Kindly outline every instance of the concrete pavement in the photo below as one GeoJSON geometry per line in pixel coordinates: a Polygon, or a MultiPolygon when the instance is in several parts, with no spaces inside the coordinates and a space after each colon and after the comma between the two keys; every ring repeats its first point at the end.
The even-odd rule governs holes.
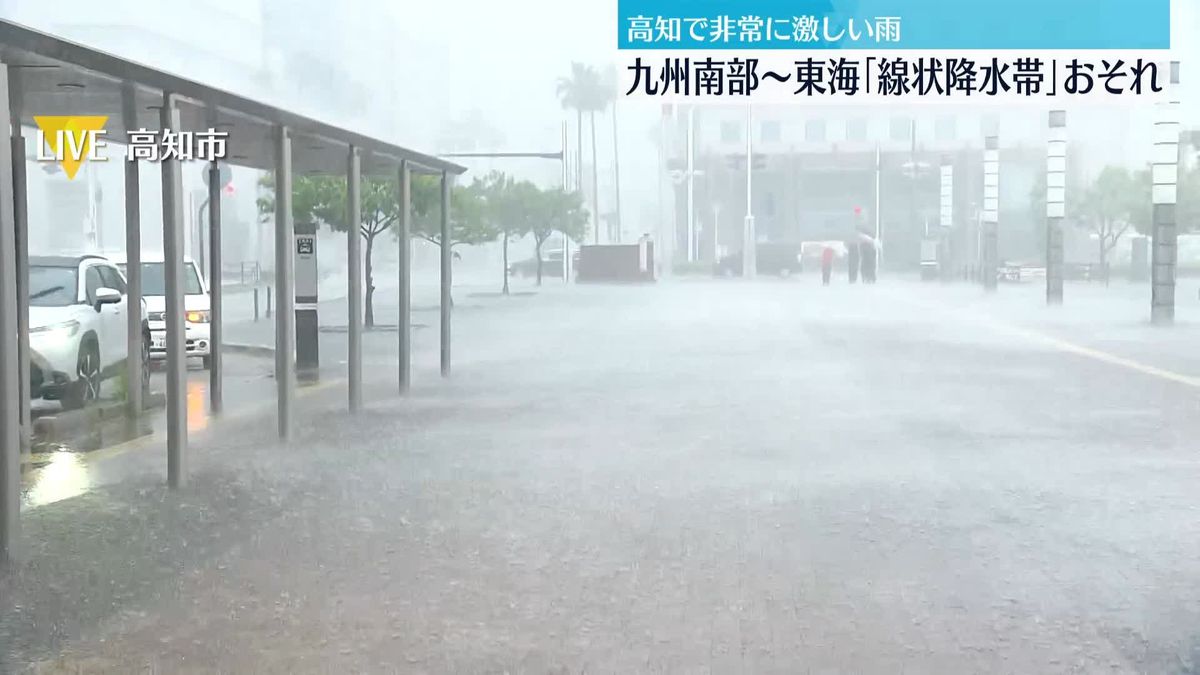
{"type": "Polygon", "coordinates": [[[1200,377],[1191,349],[1199,330],[1188,318],[1170,332],[1141,326],[1122,295],[1096,296],[1096,312],[1071,309],[1051,316],[1010,288],[989,299],[974,289],[884,280],[879,286],[822,288],[808,277],[786,281],[684,281],[652,287],[577,287],[488,303],[456,313],[454,378],[437,379],[435,350],[418,349],[416,387],[408,399],[394,398],[391,370],[368,368],[368,409],[356,419],[336,410],[344,394],[334,386],[305,400],[298,441],[284,448],[272,441],[271,425],[251,419],[198,441],[192,486],[178,495],[165,490],[158,467],[29,513],[25,533],[34,544],[25,565],[0,587],[18,608],[1,607],[0,631],[10,664],[36,663],[41,672],[115,671],[396,672],[1195,672],[1200,669],[1200,520],[1197,391],[1185,378],[1200,377]]]}

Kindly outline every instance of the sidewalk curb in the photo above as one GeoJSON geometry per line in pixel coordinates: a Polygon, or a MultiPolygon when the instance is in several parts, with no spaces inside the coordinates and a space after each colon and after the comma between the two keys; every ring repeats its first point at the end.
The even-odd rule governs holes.
{"type": "Polygon", "coordinates": [[[265,358],[274,357],[275,351],[273,346],[252,344],[234,343],[224,342],[221,347],[228,352],[244,354],[265,358]]]}

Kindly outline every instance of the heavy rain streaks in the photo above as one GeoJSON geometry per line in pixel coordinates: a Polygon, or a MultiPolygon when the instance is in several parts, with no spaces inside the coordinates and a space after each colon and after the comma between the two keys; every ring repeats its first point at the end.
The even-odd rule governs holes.
{"type": "MultiPolygon", "coordinates": [[[[1195,0],[1144,0],[1113,33],[1123,39],[1169,24],[1171,53],[1112,50],[1110,72],[1162,60],[1163,96],[1028,97],[1017,86],[1003,102],[956,73],[1013,60],[1105,62],[1104,55],[1019,50],[906,49],[907,38],[1060,39],[1084,30],[969,2],[959,10],[993,14],[945,33],[914,15],[863,17],[877,4],[844,0],[792,4],[746,1],[706,27],[731,31],[729,48],[677,57],[651,81],[731,62],[745,82],[752,62],[777,74],[722,100],[628,95],[627,68],[642,50],[613,51],[632,1],[324,2],[301,0],[99,3],[89,0],[0,2],[0,115],[10,114],[14,174],[0,191],[2,234],[0,344],[29,370],[0,367],[0,420],[22,418],[20,446],[1,451],[0,515],[21,528],[0,530],[0,673],[895,673],[1200,673],[1200,459],[1200,153],[1195,0]],[[127,162],[125,131],[228,132],[228,153],[221,161],[127,162]],[[36,144],[41,117],[104,119],[108,153],[65,167],[36,144]],[[917,91],[871,103],[858,95],[883,80],[912,89],[896,72],[909,53],[934,69],[954,60],[955,96],[917,91]],[[772,42],[851,30],[895,28],[801,54],[739,49],[750,29],[769,29],[772,42]]],[[[673,25],[638,21],[652,37],[673,25]]]]}
{"type": "MultiPolygon", "coordinates": [[[[197,662],[229,670],[604,671],[886,669],[899,662],[921,670],[1159,670],[1193,659],[1193,524],[1192,386],[1062,349],[1064,342],[1169,372],[1190,367],[1187,354],[1159,348],[1151,364],[1139,344],[1158,337],[1141,325],[1118,326],[1105,337],[1078,327],[1098,323],[1086,306],[1051,321],[1021,308],[1024,296],[1004,300],[983,320],[977,293],[892,279],[873,287],[823,286],[811,275],[789,282],[684,282],[656,287],[583,287],[505,301],[463,299],[460,372],[452,382],[420,385],[408,400],[391,399],[378,378],[365,414],[305,416],[300,443],[281,448],[251,421],[204,437],[195,486],[174,496],[152,479],[128,480],[28,512],[27,527],[41,546],[5,591],[19,600],[3,623],[12,656],[55,670],[186,669],[197,662]],[[998,326],[1026,334],[999,337],[998,326]]],[[[417,372],[430,384],[436,361],[429,351],[417,372]]],[[[326,394],[304,401],[314,411],[326,394]]]]}

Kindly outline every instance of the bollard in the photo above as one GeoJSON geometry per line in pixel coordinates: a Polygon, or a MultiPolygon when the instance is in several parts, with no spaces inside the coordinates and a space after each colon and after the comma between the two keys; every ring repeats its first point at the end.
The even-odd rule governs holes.
{"type": "Polygon", "coordinates": [[[253,310],[254,322],[258,322],[260,317],[259,316],[259,290],[256,286],[253,290],[253,310]]]}
{"type": "Polygon", "coordinates": [[[266,286],[266,311],[265,315],[267,319],[272,317],[272,293],[271,286],[266,286]]]}

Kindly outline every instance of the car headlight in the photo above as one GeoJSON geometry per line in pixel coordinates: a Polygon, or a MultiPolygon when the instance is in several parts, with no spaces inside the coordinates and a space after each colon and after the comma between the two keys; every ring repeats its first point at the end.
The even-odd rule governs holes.
{"type": "Polygon", "coordinates": [[[209,323],[209,312],[205,311],[188,311],[186,314],[186,321],[189,323],[209,323]]]}
{"type": "Polygon", "coordinates": [[[80,324],[77,320],[71,320],[65,322],[33,328],[31,328],[29,332],[31,336],[38,335],[45,339],[52,340],[65,339],[75,336],[78,332],[80,324]]]}

